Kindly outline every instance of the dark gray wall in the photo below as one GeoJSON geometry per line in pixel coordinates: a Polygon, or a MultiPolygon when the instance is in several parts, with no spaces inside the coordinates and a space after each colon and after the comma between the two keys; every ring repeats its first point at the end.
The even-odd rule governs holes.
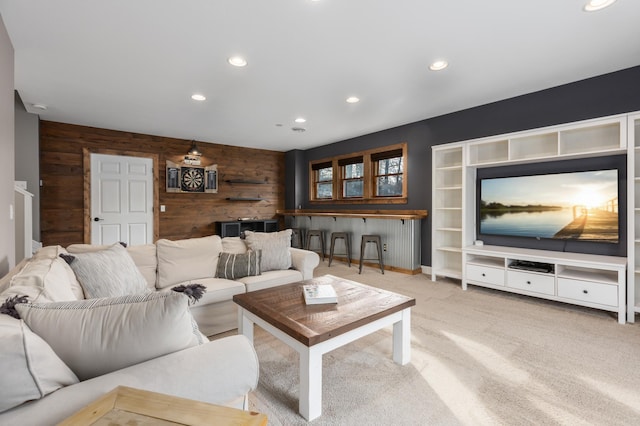
{"type": "Polygon", "coordinates": [[[27,191],[34,194],[33,201],[33,239],[40,242],[40,190],[39,183],[40,179],[39,170],[39,116],[27,112],[17,92],[15,94],[15,181],[27,181],[27,191]]]}
{"type": "MultiPolygon", "coordinates": [[[[431,212],[431,146],[441,144],[524,130],[640,110],[640,66],[612,73],[460,111],[445,115],[304,151],[302,156],[296,151],[287,152],[287,157],[296,167],[295,184],[290,187],[287,179],[287,193],[301,187],[304,191],[302,208],[315,208],[309,202],[307,165],[309,161],[403,142],[408,142],[408,203],[401,205],[385,205],[384,209],[425,209],[431,212]]],[[[422,224],[421,264],[431,266],[431,221],[428,217],[422,224]]],[[[322,209],[337,210],[354,208],[348,205],[323,205],[322,209]]],[[[357,205],[359,209],[380,208],[380,205],[357,205]]],[[[296,204],[285,203],[287,209],[297,208],[296,204]]]]}

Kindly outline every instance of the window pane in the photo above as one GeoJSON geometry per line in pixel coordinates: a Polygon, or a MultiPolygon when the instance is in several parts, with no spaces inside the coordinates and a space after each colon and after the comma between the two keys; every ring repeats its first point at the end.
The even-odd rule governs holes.
{"type": "Polygon", "coordinates": [[[316,188],[317,198],[327,198],[331,199],[332,197],[332,183],[318,183],[316,188]]]}
{"type": "Polygon", "coordinates": [[[402,173],[403,169],[402,161],[402,157],[395,157],[393,158],[386,159],[378,161],[378,175],[393,174],[402,173]]]}
{"type": "Polygon", "coordinates": [[[363,180],[354,180],[352,181],[344,181],[344,197],[363,197],[363,180]]]}
{"type": "Polygon", "coordinates": [[[376,196],[402,196],[402,175],[398,176],[385,176],[377,178],[376,191],[376,196]]]}
{"type": "Polygon", "coordinates": [[[364,176],[364,163],[354,163],[356,164],[352,164],[344,166],[344,177],[348,179],[353,178],[360,178],[364,176]]]}
{"type": "Polygon", "coordinates": [[[331,181],[333,177],[332,174],[333,169],[330,167],[326,168],[325,168],[318,170],[318,181],[331,181]]]}

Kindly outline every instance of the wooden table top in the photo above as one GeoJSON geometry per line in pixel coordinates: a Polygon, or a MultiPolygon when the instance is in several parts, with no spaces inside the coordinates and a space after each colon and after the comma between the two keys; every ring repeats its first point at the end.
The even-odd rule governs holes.
{"type": "Polygon", "coordinates": [[[236,295],[232,297],[235,303],[307,346],[312,346],[376,320],[415,305],[417,301],[413,298],[330,275],[326,275],[304,281],[236,295]],[[338,304],[326,304],[306,305],[302,291],[303,284],[332,284],[338,296],[338,304]]]}
{"type": "Polygon", "coordinates": [[[57,426],[81,426],[85,425],[100,426],[123,425],[163,425],[202,426],[214,424],[220,426],[267,426],[268,422],[266,415],[258,413],[186,399],[159,393],[122,386],[118,386],[110,392],[86,406],[75,414],[61,422],[57,426]]]}
{"type": "Polygon", "coordinates": [[[343,218],[352,218],[391,219],[410,220],[423,219],[427,218],[428,214],[427,210],[346,210],[336,211],[316,210],[297,209],[293,210],[277,210],[275,214],[286,216],[307,216],[343,218]]]}

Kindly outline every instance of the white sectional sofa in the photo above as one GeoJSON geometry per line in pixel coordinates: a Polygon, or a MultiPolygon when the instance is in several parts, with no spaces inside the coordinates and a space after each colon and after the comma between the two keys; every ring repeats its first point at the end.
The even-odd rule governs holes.
{"type": "Polygon", "coordinates": [[[0,424],[44,425],[57,423],[117,386],[122,385],[213,403],[247,409],[247,394],[257,386],[259,368],[256,355],[250,342],[242,336],[234,335],[210,341],[205,336],[237,328],[236,310],[231,298],[236,294],[311,278],[320,258],[316,253],[282,246],[290,232],[270,234],[249,233],[246,240],[213,236],[175,241],[159,240],[154,244],[130,247],[78,245],[45,247],[0,279],[0,303],[13,296],[28,296],[28,303],[14,306],[21,319],[0,313],[0,329],[3,385],[0,389],[0,424]],[[94,296],[105,290],[78,278],[97,265],[98,270],[89,276],[112,291],[128,293],[117,285],[137,287],[134,295],[94,296]],[[200,284],[205,287],[204,295],[193,305],[186,294],[172,291],[174,286],[200,284]],[[265,267],[255,271],[256,264],[265,267]],[[258,252],[263,255],[251,260],[258,252]],[[84,298],[90,293],[96,298],[84,298]],[[110,264],[113,259],[120,263],[110,264]]]}
{"type": "MultiPolygon", "coordinates": [[[[176,285],[197,283],[206,286],[207,290],[203,298],[191,307],[191,311],[202,333],[209,336],[237,328],[237,309],[232,300],[233,295],[313,278],[313,272],[319,263],[319,256],[315,252],[289,247],[285,248],[290,258],[290,268],[262,270],[260,275],[240,277],[235,279],[215,278],[220,253],[246,254],[248,247],[247,240],[257,239],[265,240],[263,245],[273,247],[267,250],[278,250],[276,242],[290,241],[290,230],[273,233],[247,233],[247,239],[236,237],[221,238],[217,235],[174,241],[160,239],[154,244],[127,247],[128,252],[147,282],[149,288],[158,291],[168,291],[176,285]]],[[[106,247],[81,244],[67,246],[67,250],[71,255],[102,249],[106,247]]]]}

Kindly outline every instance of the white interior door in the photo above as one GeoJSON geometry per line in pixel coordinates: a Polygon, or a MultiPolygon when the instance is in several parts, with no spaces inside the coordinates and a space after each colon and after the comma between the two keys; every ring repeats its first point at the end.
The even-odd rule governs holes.
{"type": "Polygon", "coordinates": [[[130,245],[153,243],[153,159],[147,158],[98,154],[91,154],[91,244],[112,244],[116,242],[124,242],[130,245]]]}

